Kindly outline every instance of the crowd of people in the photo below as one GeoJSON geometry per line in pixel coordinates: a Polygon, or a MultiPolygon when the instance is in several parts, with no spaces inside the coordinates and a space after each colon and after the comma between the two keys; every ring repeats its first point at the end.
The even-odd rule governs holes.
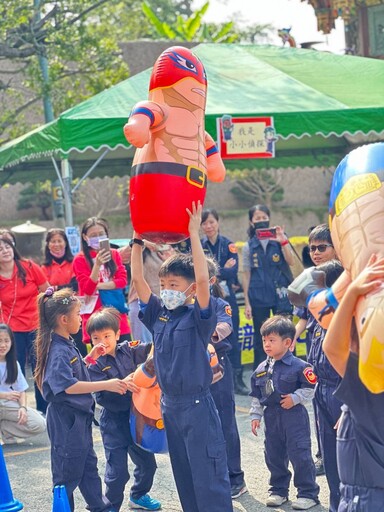
{"type": "MultiPolygon", "coordinates": [[[[265,462],[270,473],[267,506],[278,507],[287,501],[291,475],[287,463],[292,463],[297,497],[291,504],[294,510],[307,510],[319,504],[316,477],[324,470],[329,488],[329,512],[359,511],[380,512],[383,499],[384,443],[382,425],[381,403],[383,394],[373,395],[359,381],[357,370],[358,339],[352,322],[354,306],[359,297],[383,282],[384,261],[374,257],[343,298],[327,332],[306,308],[293,308],[286,291],[293,279],[291,269],[296,255],[282,226],[270,227],[270,210],[261,203],[249,209],[248,239],[242,250],[242,276],[239,280],[238,246],[221,233],[218,211],[195,205],[189,213],[189,239],[179,246],[153,244],[134,232],[129,246],[120,249],[110,248],[108,222],[93,216],[84,222],[81,231],[81,252],[73,256],[64,229],[50,228],[46,237],[41,265],[20,255],[12,231],[0,229],[0,443],[10,445],[47,430],[51,444],[52,485],[64,485],[73,511],[73,492],[78,487],[92,512],[116,512],[121,509],[129,476],[127,460],[128,455],[135,466],[129,497],[130,508],[159,511],[161,503],[150,495],[156,468],[155,455],[134,442],[129,425],[133,394],[141,392],[131,377],[137,368],[153,356],[156,378],[162,392],[161,409],[173,474],[183,511],[194,512],[232,511],[232,501],[247,492],[241,461],[241,442],[235,416],[235,394],[250,395],[251,431],[256,435],[263,420],[265,428],[265,462]],[[254,324],[252,381],[245,383],[238,336],[239,324],[238,292],[244,291],[245,317],[254,324]],[[104,494],[91,438],[95,401],[101,406],[100,426],[106,461],[104,494]],[[34,379],[36,410],[26,404],[26,368],[29,363],[34,379]],[[318,453],[312,458],[310,421],[305,404],[313,401],[318,453]],[[210,342],[215,347],[221,378],[215,380],[206,350],[210,342]],[[306,331],[308,352],[305,360],[294,356],[297,339],[306,331]]],[[[307,252],[313,266],[324,273],[326,287],[331,287],[343,270],[333,246],[328,226],[324,224],[311,228],[307,252]]]]}

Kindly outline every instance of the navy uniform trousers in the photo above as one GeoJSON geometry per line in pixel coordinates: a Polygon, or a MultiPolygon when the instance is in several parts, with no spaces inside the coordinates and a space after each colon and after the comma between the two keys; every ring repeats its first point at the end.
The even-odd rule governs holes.
{"type": "Polygon", "coordinates": [[[51,464],[53,485],[65,485],[66,490],[72,512],[74,509],[73,493],[77,486],[86,501],[91,512],[102,512],[111,510],[111,505],[103,500],[101,480],[98,473],[97,464],[97,458],[93,448],[92,427],[93,415],[79,411],[63,405],[49,403],[47,411],[47,429],[51,444],[51,464]]]}
{"type": "Polygon", "coordinates": [[[172,468],[183,512],[229,512],[233,510],[230,492],[230,486],[227,465],[225,442],[221,425],[211,393],[207,390],[198,395],[190,396],[176,396],[162,395],[162,412],[168,443],[172,468]]]}
{"type": "Polygon", "coordinates": [[[128,461],[127,459],[128,453],[135,466],[134,473],[134,482],[130,493],[133,498],[137,499],[149,492],[152,486],[155,472],[157,467],[153,453],[146,451],[135,444],[131,436],[129,418],[129,411],[113,412],[103,409],[100,418],[100,426],[106,459],[106,467],[104,480],[106,485],[106,496],[116,511],[120,510],[124,497],[124,489],[130,477],[128,470],[128,461]]]}
{"type": "Polygon", "coordinates": [[[297,496],[317,500],[318,492],[318,486],[314,485],[315,479],[315,469],[311,455],[310,426],[308,413],[305,407],[299,404],[288,410],[282,408],[279,404],[267,406],[264,411],[264,417],[266,434],[265,441],[265,460],[271,475],[269,493],[287,497],[291,477],[291,473],[288,469],[288,462],[291,461],[294,472],[294,485],[298,491],[297,496]]]}
{"type": "Polygon", "coordinates": [[[334,427],[339,419],[341,414],[341,408],[342,404],[333,394],[337,386],[328,381],[323,381],[320,379],[316,385],[314,402],[318,412],[317,416],[319,431],[319,436],[324,467],[327,481],[330,491],[330,503],[329,512],[337,512],[340,499],[340,482],[337,465],[336,444],[336,431],[334,427]]]}
{"type": "Polygon", "coordinates": [[[244,473],[241,468],[241,451],[239,434],[235,414],[235,399],[234,394],[232,368],[226,352],[221,353],[218,351],[219,362],[224,369],[224,377],[209,388],[218,411],[226,444],[227,461],[230,481],[231,486],[240,485],[244,484],[244,473]]]}

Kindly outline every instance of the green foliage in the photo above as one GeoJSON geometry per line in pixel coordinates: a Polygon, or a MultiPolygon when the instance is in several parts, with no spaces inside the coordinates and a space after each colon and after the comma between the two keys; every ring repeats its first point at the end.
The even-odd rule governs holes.
{"type": "Polygon", "coordinates": [[[142,7],[144,13],[148,20],[162,39],[203,42],[230,43],[236,41],[239,36],[234,31],[235,26],[233,22],[228,22],[220,25],[203,23],[203,18],[209,7],[209,2],[207,2],[188,17],[183,16],[180,14],[176,16],[172,23],[166,21],[151,7],[149,3],[144,1],[142,7]]]}
{"type": "Polygon", "coordinates": [[[38,181],[32,183],[25,188],[20,193],[17,205],[17,210],[22,210],[37,207],[41,209],[41,220],[50,220],[50,216],[48,213],[48,209],[52,206],[51,183],[50,179],[45,181],[46,182],[38,181]]]}
{"type": "Polygon", "coordinates": [[[236,185],[230,191],[242,201],[248,201],[252,204],[261,203],[265,204],[270,207],[284,199],[284,189],[281,184],[282,180],[282,175],[281,171],[276,169],[272,170],[267,170],[245,169],[241,171],[234,171],[231,173],[236,185]]]}

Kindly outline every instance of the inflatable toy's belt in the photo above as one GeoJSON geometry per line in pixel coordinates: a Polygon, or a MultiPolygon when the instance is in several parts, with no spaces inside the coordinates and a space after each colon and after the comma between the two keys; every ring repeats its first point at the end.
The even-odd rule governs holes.
{"type": "Polygon", "coordinates": [[[133,403],[132,404],[132,412],[137,416],[139,416],[143,419],[145,424],[151,427],[155,428],[159,430],[163,430],[164,428],[164,423],[162,418],[157,419],[153,419],[146,416],[142,413],[135,407],[133,403]]]}
{"type": "Polygon", "coordinates": [[[144,174],[161,174],[181,177],[186,178],[187,182],[199,188],[205,188],[207,184],[207,180],[206,173],[202,170],[195,167],[177,163],[169,162],[150,162],[146,163],[138,164],[132,167],[131,173],[131,177],[133,177],[144,174]]]}

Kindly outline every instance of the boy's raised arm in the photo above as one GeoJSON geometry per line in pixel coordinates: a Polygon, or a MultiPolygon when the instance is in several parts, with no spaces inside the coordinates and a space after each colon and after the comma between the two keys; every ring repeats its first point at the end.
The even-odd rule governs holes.
{"type": "MultiPolygon", "coordinates": [[[[144,277],[143,269],[142,246],[137,243],[133,243],[132,247],[131,260],[131,272],[132,282],[137,292],[139,300],[143,303],[147,304],[149,301],[152,292],[149,286],[144,277]]],[[[133,235],[133,240],[139,240],[140,238],[135,232],[133,235]]]]}
{"type": "Polygon", "coordinates": [[[189,229],[193,262],[196,282],[196,298],[200,307],[204,309],[208,307],[210,298],[209,285],[209,277],[207,261],[200,241],[199,232],[201,222],[202,206],[199,200],[197,207],[195,202],[192,203],[192,212],[187,208],[187,212],[190,218],[189,225],[189,229]]]}

